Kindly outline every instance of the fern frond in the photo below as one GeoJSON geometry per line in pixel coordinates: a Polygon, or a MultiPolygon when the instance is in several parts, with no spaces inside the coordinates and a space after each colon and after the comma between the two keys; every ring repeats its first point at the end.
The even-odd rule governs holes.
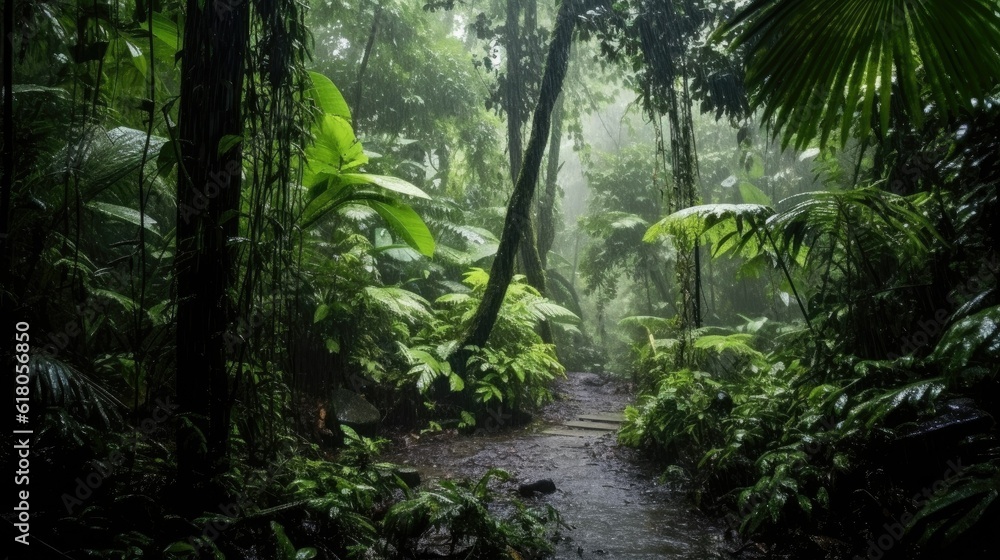
{"type": "Polygon", "coordinates": [[[368,302],[400,320],[413,324],[422,321],[430,321],[432,317],[430,309],[431,305],[427,300],[417,294],[401,288],[389,287],[368,286],[363,289],[368,302]]]}

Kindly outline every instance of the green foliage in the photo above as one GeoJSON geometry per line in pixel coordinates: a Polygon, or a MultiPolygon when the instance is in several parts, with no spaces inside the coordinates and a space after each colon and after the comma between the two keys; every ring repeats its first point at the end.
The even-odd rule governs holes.
{"type": "Polygon", "coordinates": [[[467,323],[475,313],[486,287],[488,275],[484,270],[474,268],[465,274],[464,282],[469,291],[447,294],[435,300],[435,319],[414,336],[414,344],[400,349],[411,368],[398,383],[411,384],[432,400],[449,396],[432,392],[437,379],[447,380],[448,393],[468,395],[460,415],[462,428],[474,425],[477,418],[484,418],[487,410],[496,405],[515,411],[528,406],[538,406],[551,399],[550,382],[565,372],[551,345],[544,344],[535,330],[543,319],[572,330],[579,320],[575,314],[543,297],[520,276],[515,277],[508,289],[495,326],[486,347],[473,350],[468,360],[464,379],[454,372],[448,360],[456,350],[462,333],[461,326],[467,323]]]}
{"type": "Polygon", "coordinates": [[[552,552],[553,546],[548,537],[551,529],[558,530],[562,524],[559,514],[550,506],[544,511],[531,510],[515,500],[511,512],[502,517],[491,512],[487,507],[496,497],[489,487],[490,480],[508,481],[511,475],[500,469],[490,469],[475,483],[468,482],[440,481],[435,489],[423,491],[392,506],[385,516],[383,523],[387,538],[394,543],[398,552],[409,555],[422,553],[417,549],[423,536],[433,533],[446,534],[449,556],[459,554],[467,558],[495,559],[504,558],[518,559],[527,554],[544,554],[552,552]]]}
{"type": "Polygon", "coordinates": [[[760,236],[760,231],[767,219],[774,215],[774,210],[768,206],[756,204],[715,204],[689,207],[672,214],[648,228],[643,238],[645,242],[652,243],[666,236],[674,237],[686,245],[694,243],[709,243],[714,247],[713,254],[718,255],[730,252],[750,256],[754,256],[760,252],[764,244],[760,236]]]}
{"type": "Polygon", "coordinates": [[[994,461],[980,463],[965,471],[955,480],[950,482],[945,491],[931,498],[917,513],[909,523],[908,530],[923,529],[920,539],[921,544],[936,541],[945,547],[953,545],[964,534],[973,530],[982,521],[997,518],[997,499],[1000,494],[1000,466],[994,461]]]}
{"type": "Polygon", "coordinates": [[[958,4],[944,0],[916,2],[889,0],[856,0],[831,3],[756,0],[743,9],[740,14],[721,29],[728,33],[738,30],[732,46],[749,45],[748,89],[755,93],[755,103],[764,107],[764,119],[776,118],[775,134],[783,132],[782,147],[789,145],[794,137],[796,149],[803,149],[817,136],[824,145],[836,131],[845,145],[856,122],[860,138],[867,138],[875,127],[884,134],[894,119],[893,109],[918,124],[924,121],[924,108],[930,102],[944,115],[953,116],[971,111],[975,99],[981,99],[996,87],[1000,56],[1000,24],[997,19],[995,1],[975,0],[958,4]]]}
{"type": "Polygon", "coordinates": [[[716,439],[715,427],[718,420],[710,409],[721,384],[713,379],[708,373],[683,369],[667,373],[661,378],[656,393],[643,397],[638,407],[627,407],[625,413],[625,421],[619,434],[619,440],[626,445],[637,446],[654,445],[670,454],[682,453],[690,449],[700,449],[716,439]]]}
{"type": "Polygon", "coordinates": [[[309,189],[307,203],[299,220],[300,227],[307,228],[335,209],[344,210],[353,205],[364,205],[375,211],[400,238],[423,255],[430,256],[434,251],[434,240],[426,225],[413,209],[392,193],[421,198],[430,198],[422,190],[406,181],[393,177],[356,172],[370,161],[355,134],[342,96],[332,82],[314,73],[314,87],[310,92],[322,112],[313,129],[314,142],[305,149],[303,185],[309,189]]]}

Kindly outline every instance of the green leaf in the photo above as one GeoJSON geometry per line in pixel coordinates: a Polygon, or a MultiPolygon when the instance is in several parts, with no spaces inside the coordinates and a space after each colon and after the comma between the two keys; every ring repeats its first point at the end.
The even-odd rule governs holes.
{"type": "Polygon", "coordinates": [[[334,180],[346,185],[361,184],[369,184],[376,185],[390,191],[425,199],[432,198],[422,190],[414,185],[402,179],[394,177],[388,176],[370,174],[348,173],[341,173],[334,180]]]}
{"type": "Polygon", "coordinates": [[[306,90],[306,95],[314,100],[316,104],[324,113],[342,118],[351,123],[352,119],[350,110],[345,98],[340,91],[329,78],[322,74],[315,72],[308,72],[314,86],[306,90]]]}
{"type": "Polygon", "coordinates": [[[318,553],[316,548],[310,547],[300,548],[296,553],[294,560],[308,560],[312,559],[316,557],[318,553]]]}
{"type": "Polygon", "coordinates": [[[449,381],[450,387],[452,392],[459,392],[463,390],[465,386],[464,380],[458,375],[454,373],[449,375],[449,381]]]}
{"type": "Polygon", "coordinates": [[[220,140],[218,144],[218,155],[222,156],[238,145],[243,141],[243,137],[240,135],[224,135],[220,140]]]}
{"type": "Polygon", "coordinates": [[[15,84],[11,87],[15,98],[17,98],[18,94],[29,93],[44,93],[51,94],[64,99],[69,97],[69,93],[65,89],[45,86],[34,84],[15,84]]]}
{"type": "MultiPolygon", "coordinates": [[[[152,16],[152,36],[170,49],[165,58],[173,59],[178,49],[178,39],[181,35],[176,24],[161,13],[154,12],[152,16]]],[[[149,32],[150,28],[148,21],[144,21],[139,27],[145,31],[149,32]]]]}
{"type": "Polygon", "coordinates": [[[177,164],[177,159],[176,144],[172,140],[164,143],[161,147],[158,153],[156,163],[157,173],[159,177],[163,178],[169,175],[169,174],[177,164]]]}
{"type": "Polygon", "coordinates": [[[319,322],[326,318],[329,314],[331,310],[330,306],[326,304],[320,304],[317,308],[314,314],[314,324],[319,322]]]}
{"type": "Polygon", "coordinates": [[[334,115],[324,115],[313,128],[314,142],[306,148],[303,184],[310,187],[325,180],[338,175],[344,171],[358,167],[368,162],[362,146],[355,134],[350,122],[342,117],[334,115]]]}
{"type": "Polygon", "coordinates": [[[271,520],[271,528],[276,542],[278,557],[281,560],[295,560],[295,549],[290,540],[287,536],[282,525],[277,522],[271,520]]]}
{"type": "Polygon", "coordinates": [[[330,353],[340,353],[340,345],[339,341],[333,338],[327,338],[325,341],[325,345],[327,349],[330,353]]]}
{"type": "Polygon", "coordinates": [[[759,204],[709,204],[690,207],[671,214],[649,228],[642,239],[646,242],[655,242],[664,237],[672,237],[688,244],[695,239],[713,244],[713,254],[718,255],[733,252],[748,257],[758,256],[763,249],[760,240],[767,219],[775,214],[770,206],[759,204]]]}
{"type": "Polygon", "coordinates": [[[840,132],[842,146],[853,123],[862,139],[869,135],[876,110],[883,135],[896,108],[919,127],[924,119],[923,107],[931,104],[945,119],[972,110],[973,100],[981,100],[995,91],[1000,63],[1000,18],[996,17],[996,0],[924,0],[916,3],[897,0],[842,0],[835,2],[809,2],[801,0],[753,0],[715,36],[732,35],[731,49],[747,47],[749,59],[746,80],[755,106],[764,106],[762,121],[775,122],[774,136],[782,135],[782,148],[794,141],[799,150],[817,137],[823,147],[833,133],[840,132]]]}
{"type": "Polygon", "coordinates": [[[106,215],[116,219],[133,225],[142,227],[154,234],[160,235],[154,226],[158,223],[154,219],[148,216],[143,216],[138,210],[123,206],[101,202],[93,201],[87,203],[87,208],[106,215]]]}
{"type": "Polygon", "coordinates": [[[963,371],[971,365],[995,365],[997,357],[1000,353],[1000,306],[994,306],[963,319],[952,326],[944,333],[933,354],[934,358],[944,364],[944,370],[960,376],[963,371]]]}
{"type": "Polygon", "coordinates": [[[148,63],[142,50],[136,45],[129,41],[125,40],[124,42],[130,54],[133,64],[140,73],[144,76],[146,76],[148,71],[148,63]]]}
{"type": "Polygon", "coordinates": [[[766,194],[754,185],[748,182],[741,182],[739,185],[739,189],[743,202],[747,204],[754,204],[766,206],[772,206],[772,202],[766,194]]]}
{"type": "Polygon", "coordinates": [[[164,549],[164,553],[180,553],[197,552],[194,546],[186,542],[179,541],[171,544],[171,545],[164,549]]]}
{"type": "Polygon", "coordinates": [[[358,202],[374,209],[386,222],[394,234],[420,253],[428,257],[433,256],[435,247],[434,238],[424,222],[416,212],[409,206],[402,203],[390,204],[373,200],[364,200],[358,202]]]}

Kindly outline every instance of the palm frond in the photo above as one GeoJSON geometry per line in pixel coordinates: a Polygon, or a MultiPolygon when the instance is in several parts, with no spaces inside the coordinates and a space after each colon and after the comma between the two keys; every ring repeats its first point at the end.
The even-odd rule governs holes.
{"type": "Polygon", "coordinates": [[[746,80],[756,106],[764,106],[764,119],[775,118],[775,135],[781,134],[783,148],[792,143],[801,150],[817,137],[823,145],[839,130],[841,144],[845,143],[855,122],[862,138],[869,136],[875,114],[883,132],[889,128],[892,102],[901,104],[904,113],[915,123],[921,123],[926,102],[931,100],[946,118],[970,110],[975,102],[996,87],[1000,73],[1000,21],[995,0],[921,0],[846,0],[826,2],[803,0],[755,0],[719,33],[733,37],[732,47],[748,46],[749,62],[746,80]]]}
{"type": "Polygon", "coordinates": [[[113,422],[120,420],[119,407],[126,408],[123,404],[96,382],[70,364],[53,356],[41,353],[34,355],[29,365],[29,370],[33,385],[33,394],[37,396],[42,407],[58,407],[67,411],[79,422],[85,422],[104,429],[111,427],[113,422]]]}
{"type": "Polygon", "coordinates": [[[774,214],[774,210],[768,206],[757,204],[711,204],[689,207],[669,215],[649,228],[644,237],[645,242],[654,242],[666,236],[676,238],[686,243],[696,239],[713,245],[713,254],[720,255],[731,252],[749,257],[753,257],[760,253],[762,247],[760,227],[774,214]]]}

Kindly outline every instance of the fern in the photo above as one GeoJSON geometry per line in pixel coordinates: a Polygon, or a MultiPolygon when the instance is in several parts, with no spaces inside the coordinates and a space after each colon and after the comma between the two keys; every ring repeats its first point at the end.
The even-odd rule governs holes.
{"type": "Polygon", "coordinates": [[[430,310],[431,304],[422,297],[405,289],[393,287],[366,286],[364,289],[368,302],[392,316],[393,318],[413,324],[429,321],[432,316],[430,310]]]}
{"type": "Polygon", "coordinates": [[[764,358],[763,354],[752,347],[749,343],[753,339],[754,335],[747,333],[736,333],[727,335],[705,335],[697,338],[694,342],[695,348],[706,350],[710,349],[719,354],[729,351],[734,353],[740,356],[749,358],[757,362],[763,362],[764,358]]]}
{"type": "Polygon", "coordinates": [[[33,383],[33,394],[37,395],[43,408],[60,407],[69,414],[60,415],[61,420],[58,424],[62,435],[67,435],[79,441],[79,437],[72,434],[80,430],[80,423],[87,423],[94,427],[107,429],[122,418],[118,410],[126,408],[121,402],[99,384],[68,363],[42,353],[34,354],[29,365],[30,376],[33,383]]]}

